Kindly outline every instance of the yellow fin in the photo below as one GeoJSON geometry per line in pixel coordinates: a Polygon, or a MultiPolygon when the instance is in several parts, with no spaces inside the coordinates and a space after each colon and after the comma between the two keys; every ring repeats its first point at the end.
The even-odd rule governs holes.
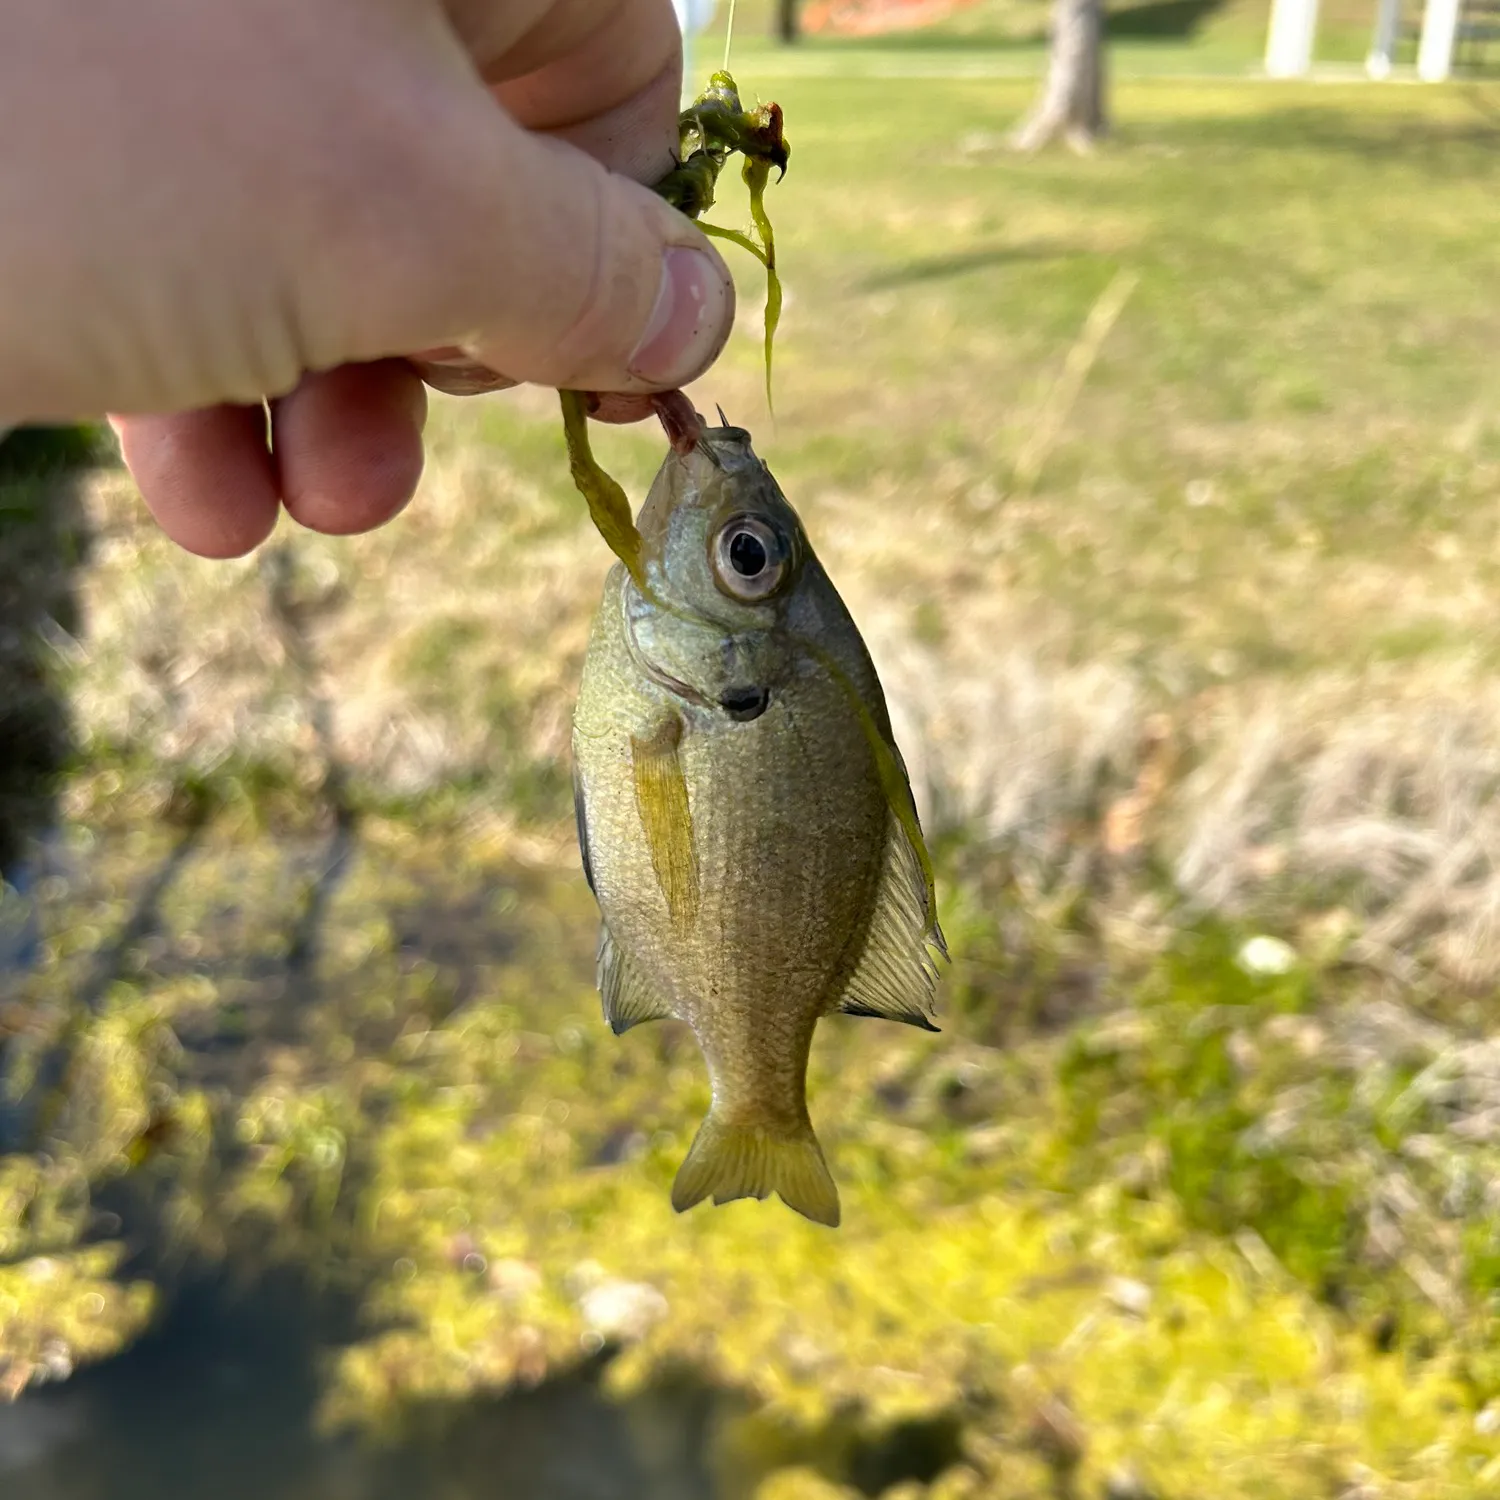
{"type": "Polygon", "coordinates": [[[949,957],[946,941],[938,921],[934,872],[920,824],[905,764],[887,726],[883,725],[862,698],[858,689],[833,655],[805,637],[797,641],[827,672],[844,693],[865,735],[875,761],[877,773],[889,810],[900,825],[920,870],[924,888],[924,908],[929,924],[926,940],[945,958],[949,957]]]}
{"type": "Polygon", "coordinates": [[[650,739],[631,738],[636,801],[656,876],[678,933],[689,931],[697,915],[700,900],[699,873],[687,788],[678,750],[683,730],[681,718],[673,713],[650,739]]]}
{"type": "Polygon", "coordinates": [[[937,966],[928,950],[930,943],[947,956],[928,904],[928,889],[921,863],[900,820],[892,813],[889,821],[883,865],[872,914],[859,957],[847,981],[837,1008],[845,1013],[900,1021],[930,1031],[938,1030],[932,1019],[934,991],[938,980],[937,966]]]}
{"type": "Polygon", "coordinates": [[[617,1037],[641,1022],[671,1017],[672,1011],[629,957],[615,941],[607,924],[601,924],[596,966],[596,983],[601,995],[604,1018],[617,1037]]]}
{"type": "Polygon", "coordinates": [[[814,1222],[835,1227],[841,1222],[838,1192],[810,1124],[805,1122],[792,1133],[769,1131],[761,1127],[726,1125],[710,1113],[702,1125],[674,1181],[672,1205],[680,1213],[711,1195],[716,1205],[746,1197],[763,1199],[775,1191],[791,1208],[814,1222]]]}

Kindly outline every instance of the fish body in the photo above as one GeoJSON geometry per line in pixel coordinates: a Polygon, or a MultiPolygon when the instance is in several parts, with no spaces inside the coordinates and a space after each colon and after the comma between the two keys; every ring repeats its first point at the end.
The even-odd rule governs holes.
{"type": "Polygon", "coordinates": [[[675,1207],[778,1192],[794,1209],[821,1223],[838,1223],[838,1195],[807,1115],[805,1073],[818,1018],[835,1010],[905,1020],[928,1028],[936,970],[928,945],[943,951],[926,854],[878,678],[856,627],[812,550],[795,513],[739,428],[703,428],[695,444],[669,454],[640,515],[638,567],[612,569],[593,626],[573,728],[575,802],[585,871],[603,914],[597,972],[606,1018],[617,1033],[643,1020],[673,1015],[691,1026],[710,1072],[713,1105],[673,1185],[675,1207]]]}

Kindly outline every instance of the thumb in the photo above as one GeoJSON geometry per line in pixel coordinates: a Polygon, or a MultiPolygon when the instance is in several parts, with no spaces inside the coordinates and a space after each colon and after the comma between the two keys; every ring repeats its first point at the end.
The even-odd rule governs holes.
{"type": "Polygon", "coordinates": [[[391,293],[384,301],[365,280],[356,292],[363,307],[401,308],[405,352],[447,344],[511,379],[562,388],[634,393],[676,388],[699,377],[721,352],[733,324],[735,298],[729,270],[698,227],[646,187],[608,171],[588,154],[562,141],[523,130],[487,95],[478,90],[453,131],[434,132],[426,140],[419,228],[413,226],[411,193],[390,193],[405,206],[405,225],[383,248],[403,261],[373,283],[391,293]]]}

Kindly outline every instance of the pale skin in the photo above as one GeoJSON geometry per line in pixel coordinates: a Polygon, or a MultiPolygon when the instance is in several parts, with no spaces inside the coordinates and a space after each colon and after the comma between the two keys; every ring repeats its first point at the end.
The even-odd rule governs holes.
{"type": "Polygon", "coordinates": [[[647,395],[695,380],[721,352],[734,316],[729,271],[698,229],[645,188],[672,167],[681,82],[681,43],[670,0],[137,0],[0,0],[0,139],[11,144],[0,156],[0,425],[111,414],[127,462],[160,526],[184,548],[207,557],[237,557],[263,542],[285,509],[296,523],[327,533],[358,533],[388,521],[412,498],[421,469],[426,384],[464,394],[524,382],[605,393],[601,418],[629,422],[650,414],[647,395]]]}

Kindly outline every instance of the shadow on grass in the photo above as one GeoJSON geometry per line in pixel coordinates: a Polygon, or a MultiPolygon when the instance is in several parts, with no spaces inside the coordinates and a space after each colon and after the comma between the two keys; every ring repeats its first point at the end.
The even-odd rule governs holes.
{"type": "MultiPolygon", "coordinates": [[[[415,1495],[467,1500],[506,1496],[527,1500],[710,1500],[724,1488],[715,1482],[716,1434],[724,1419],[747,1408],[738,1394],[682,1369],[620,1400],[600,1388],[615,1351],[607,1348],[526,1388],[410,1403],[377,1443],[319,1428],[318,1411],[328,1363],[348,1341],[368,1332],[354,1294],[311,1286],[297,1273],[282,1270],[245,1287],[226,1273],[200,1275],[181,1288],[158,1327],[120,1357],[0,1409],[0,1490],[8,1500],[402,1500],[415,1495]]],[[[835,1422],[829,1430],[782,1434],[806,1458],[873,1498],[905,1482],[929,1483],[961,1458],[959,1421],[941,1417],[901,1421],[869,1434],[835,1422]]]]}
{"type": "Polygon", "coordinates": [[[48,639],[76,630],[75,574],[87,551],[79,491],[82,475],[101,460],[101,439],[91,430],[21,428],[0,439],[0,679],[0,874],[13,873],[29,839],[51,823],[55,777],[70,743],[67,708],[48,662],[48,639]]]}
{"type": "Polygon", "coordinates": [[[1312,107],[1292,107],[1258,112],[1251,128],[1245,122],[1214,115],[1183,116],[1158,133],[1158,138],[1196,147],[1236,146],[1273,160],[1282,151],[1304,157],[1309,152],[1363,156],[1385,163],[1417,162],[1425,169],[1449,177],[1471,178],[1477,170],[1491,169],[1490,154],[1500,147],[1500,113],[1477,108],[1469,120],[1439,119],[1416,120],[1388,113],[1345,114],[1312,107]]]}
{"type": "Polygon", "coordinates": [[[987,244],[932,257],[918,258],[873,274],[858,284],[858,291],[876,292],[948,279],[1009,264],[1065,259],[1085,253],[1062,246],[998,244],[987,244]]]}
{"type": "Polygon", "coordinates": [[[419,1405],[405,1413],[399,1440],[381,1448],[319,1430],[316,1419],[325,1361],[358,1332],[357,1301],[346,1294],[311,1290],[303,1279],[283,1272],[241,1289],[226,1275],[205,1276],[180,1289],[161,1325],[122,1356],[0,1411],[0,1489],[8,1500],[184,1500],[395,1500],[437,1494],[456,1500],[502,1495],[576,1500],[708,1500],[711,1490],[703,1459],[715,1392],[701,1385],[659,1401],[649,1391],[626,1405],[610,1401],[598,1388],[603,1356],[526,1391],[419,1405]]]}
{"type": "Polygon", "coordinates": [[[1192,37],[1222,6],[1225,0],[1147,0],[1147,3],[1112,9],[1106,18],[1106,35],[1111,39],[1152,40],[1180,40],[1192,37]]]}

